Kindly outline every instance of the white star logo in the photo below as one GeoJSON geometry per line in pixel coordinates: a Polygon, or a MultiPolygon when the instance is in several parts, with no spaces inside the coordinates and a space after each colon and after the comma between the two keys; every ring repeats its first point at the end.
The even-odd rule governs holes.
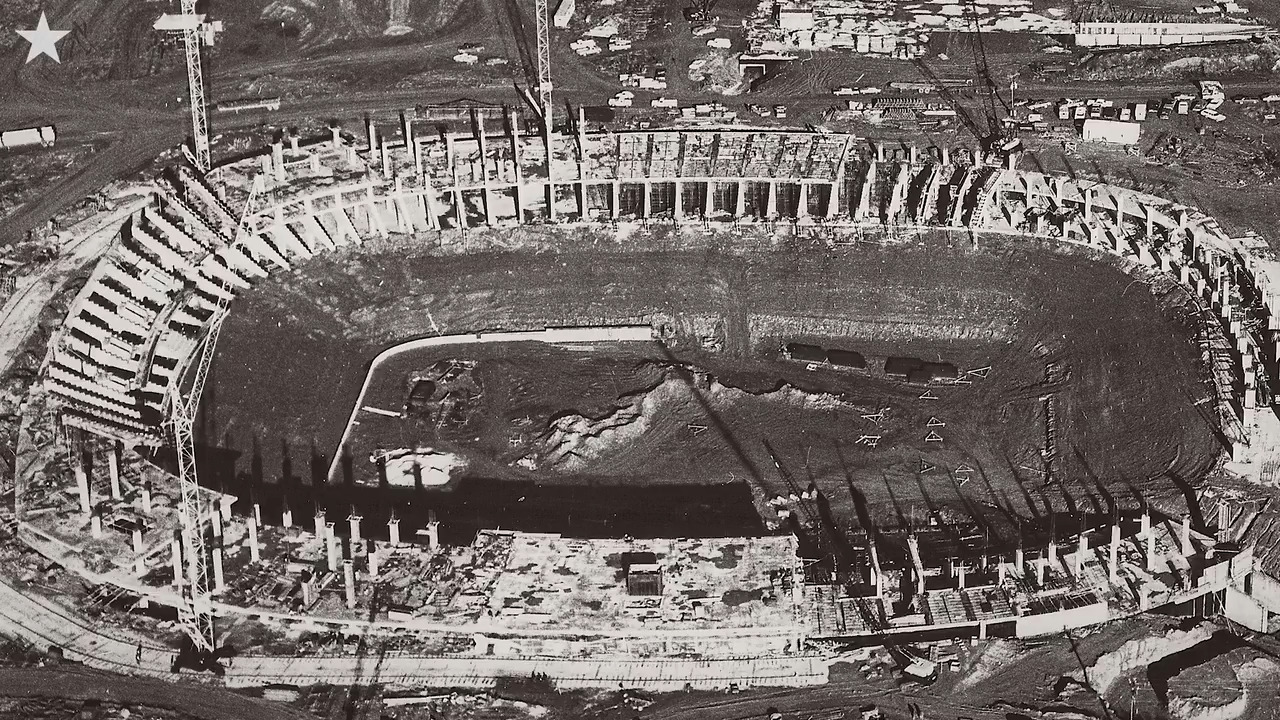
{"type": "Polygon", "coordinates": [[[31,45],[26,61],[28,63],[41,55],[47,55],[56,62],[60,62],[56,43],[71,31],[51,30],[44,12],[42,11],[36,30],[17,30],[18,34],[28,41],[31,45]]]}

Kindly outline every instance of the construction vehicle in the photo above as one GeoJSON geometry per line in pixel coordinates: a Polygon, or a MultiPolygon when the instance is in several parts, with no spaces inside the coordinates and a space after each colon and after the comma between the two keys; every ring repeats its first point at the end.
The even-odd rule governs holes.
{"type": "Polygon", "coordinates": [[[1017,136],[1017,124],[1007,121],[1011,119],[1009,107],[1000,96],[998,88],[991,73],[985,48],[985,41],[978,14],[976,0],[965,0],[965,8],[973,35],[974,47],[975,76],[984,86],[980,91],[985,102],[986,130],[980,138],[984,159],[988,164],[1002,165],[1021,149],[1021,141],[1017,136]]]}

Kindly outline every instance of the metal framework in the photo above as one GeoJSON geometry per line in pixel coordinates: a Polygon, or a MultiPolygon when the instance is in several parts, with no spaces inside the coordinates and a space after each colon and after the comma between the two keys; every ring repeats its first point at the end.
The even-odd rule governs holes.
{"type": "Polygon", "coordinates": [[[210,24],[205,22],[205,16],[196,12],[196,0],[181,0],[179,15],[163,14],[154,27],[160,30],[180,33],[183,40],[189,87],[194,163],[201,173],[207,173],[212,165],[209,144],[209,130],[203,74],[201,49],[202,43],[212,43],[214,33],[221,28],[219,23],[210,24]]]}
{"type": "Polygon", "coordinates": [[[552,82],[550,64],[550,26],[548,12],[548,0],[536,0],[537,48],[538,78],[539,82],[538,87],[539,101],[543,115],[544,129],[549,144],[553,117],[552,90],[552,82]]]}

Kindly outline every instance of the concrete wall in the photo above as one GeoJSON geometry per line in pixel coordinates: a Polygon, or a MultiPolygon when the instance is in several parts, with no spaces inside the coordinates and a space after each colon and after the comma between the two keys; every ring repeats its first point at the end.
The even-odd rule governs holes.
{"type": "Polygon", "coordinates": [[[1226,591],[1226,598],[1224,611],[1227,618],[1256,632],[1269,632],[1268,621],[1269,611],[1255,600],[1234,587],[1229,587],[1226,591]]]}
{"type": "Polygon", "coordinates": [[[1016,636],[1021,637],[1028,637],[1058,633],[1067,629],[1102,623],[1109,619],[1109,610],[1105,600],[1091,605],[1037,615],[1026,615],[1018,617],[1016,623],[1016,636]]]}

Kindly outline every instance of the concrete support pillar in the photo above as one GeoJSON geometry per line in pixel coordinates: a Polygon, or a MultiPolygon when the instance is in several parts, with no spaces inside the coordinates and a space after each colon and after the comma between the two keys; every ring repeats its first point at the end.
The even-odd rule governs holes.
{"type": "Polygon", "coordinates": [[[260,157],[261,173],[268,176],[274,176],[273,161],[272,155],[265,154],[260,157]]]}
{"type": "Polygon", "coordinates": [[[739,180],[737,184],[737,191],[735,203],[734,218],[740,218],[745,215],[746,199],[748,184],[743,180],[739,180]]]}
{"type": "Polygon", "coordinates": [[[182,543],[179,535],[175,533],[170,542],[171,568],[173,574],[172,585],[179,588],[181,587],[183,574],[182,567],[182,543]]]}
{"type": "Polygon", "coordinates": [[[387,179],[393,177],[393,167],[390,158],[390,154],[389,143],[384,139],[380,141],[380,158],[379,171],[382,178],[387,179]]]}
{"type": "Polygon", "coordinates": [[[1077,548],[1075,573],[1078,577],[1082,577],[1084,572],[1084,568],[1087,558],[1089,549],[1087,536],[1082,533],[1079,538],[1077,548]]]}
{"type": "Polygon", "coordinates": [[[210,510],[211,530],[214,538],[221,538],[223,534],[223,516],[220,507],[215,503],[210,510]]]}
{"type": "Polygon", "coordinates": [[[120,466],[120,449],[118,441],[113,441],[107,452],[108,462],[108,467],[112,496],[112,500],[119,500],[123,498],[123,492],[121,487],[120,466]]]}
{"type": "Polygon", "coordinates": [[[288,529],[292,527],[292,512],[287,503],[282,506],[282,528],[288,529]]]}
{"type": "Polygon", "coordinates": [[[804,218],[808,216],[808,185],[801,181],[799,184],[798,198],[796,214],[796,218],[804,218]]]}
{"type": "Polygon", "coordinates": [[[714,199],[716,184],[712,181],[708,181],[705,186],[706,188],[704,200],[703,215],[704,218],[709,218],[715,213],[714,204],[714,199]]]}
{"type": "Polygon", "coordinates": [[[1127,209],[1126,195],[1122,192],[1117,192],[1115,197],[1116,207],[1116,221],[1118,228],[1118,232],[1124,233],[1122,226],[1126,219],[1127,209]]]}
{"type": "Polygon", "coordinates": [[[389,541],[394,546],[399,545],[401,541],[399,527],[399,519],[393,517],[388,521],[389,541]]]}
{"type": "Polygon", "coordinates": [[[379,577],[379,571],[380,551],[375,541],[369,549],[367,554],[368,570],[370,579],[376,581],[379,577]]]}
{"type": "Polygon", "coordinates": [[[427,530],[428,536],[428,545],[429,549],[436,549],[439,545],[439,537],[438,533],[439,523],[436,517],[435,510],[430,510],[428,516],[427,530]]]}
{"type": "Polygon", "coordinates": [[[674,190],[675,194],[673,208],[673,220],[676,222],[682,221],[684,214],[684,208],[683,197],[684,183],[678,179],[674,181],[674,190]]]}
{"type": "Polygon", "coordinates": [[[957,587],[961,590],[965,589],[966,585],[966,567],[962,564],[957,567],[957,587]]]}
{"type": "Polygon", "coordinates": [[[829,197],[827,205],[827,219],[831,220],[839,217],[840,205],[840,191],[843,181],[839,181],[830,183],[829,190],[829,197]]]}
{"type": "Polygon", "coordinates": [[[1002,585],[1005,583],[1007,575],[1007,564],[1002,560],[997,563],[997,568],[998,584],[1002,585]]]}
{"type": "Polygon", "coordinates": [[[325,510],[322,508],[316,510],[314,518],[314,534],[318,537],[323,539],[327,536],[325,531],[326,525],[325,510]]]}
{"type": "Polygon", "coordinates": [[[778,214],[777,207],[777,183],[773,180],[769,180],[768,185],[766,201],[766,208],[765,217],[771,219],[776,218],[778,214]]]}
{"type": "Polygon", "coordinates": [[[353,545],[361,542],[361,525],[362,517],[354,512],[348,518],[351,541],[353,545]]]}
{"type": "Polygon", "coordinates": [[[342,143],[340,132],[340,128],[336,124],[331,126],[330,125],[331,139],[331,148],[336,151],[341,149],[342,143]]]}
{"type": "Polygon", "coordinates": [[[1140,516],[1140,534],[1145,535],[1151,533],[1151,517],[1148,509],[1144,508],[1140,516]]]}
{"type": "Polygon", "coordinates": [[[251,562],[260,562],[260,545],[258,535],[258,524],[252,517],[248,523],[248,543],[250,552],[251,562]]]}
{"type": "Polygon", "coordinates": [[[1111,526],[1111,536],[1108,559],[1109,577],[1110,581],[1114,583],[1118,580],[1119,549],[1121,537],[1121,529],[1118,523],[1111,526]]]}
{"type": "Polygon", "coordinates": [[[1086,223],[1091,222],[1093,218],[1093,199],[1094,191],[1092,187],[1086,187],[1082,189],[1083,199],[1083,216],[1086,223]]]}
{"type": "Polygon", "coordinates": [[[1038,586],[1043,586],[1045,583],[1046,572],[1048,564],[1046,560],[1042,560],[1035,563],[1036,567],[1036,582],[1038,586]]]}
{"type": "Polygon", "coordinates": [[[348,559],[343,561],[343,566],[344,586],[346,605],[348,609],[354,609],[356,605],[354,564],[352,560],[348,559]]]}
{"type": "Polygon", "coordinates": [[[378,147],[378,134],[376,125],[371,117],[366,117],[367,149],[371,155],[378,147]]]}
{"type": "Polygon", "coordinates": [[[327,533],[325,536],[325,540],[327,547],[327,556],[328,566],[331,571],[336,571],[341,557],[340,549],[338,539],[334,530],[334,523],[327,523],[327,533]]]}
{"type": "Polygon", "coordinates": [[[103,530],[102,517],[100,509],[94,508],[91,515],[91,536],[95,539],[99,539],[103,537],[103,530]]]}
{"type": "Polygon", "coordinates": [[[1183,557],[1191,557],[1194,553],[1191,540],[1191,522],[1189,514],[1183,514],[1180,531],[1180,550],[1183,557]]]}
{"type": "Polygon", "coordinates": [[[978,626],[978,639],[983,640],[987,639],[987,624],[985,620],[980,620],[978,626]]]}
{"type": "Polygon", "coordinates": [[[647,179],[643,182],[642,214],[642,218],[647,219],[652,216],[652,198],[653,190],[651,181],[647,179]]]}
{"type": "Polygon", "coordinates": [[[213,593],[222,593],[225,589],[225,581],[223,559],[223,550],[219,545],[212,548],[212,560],[214,579],[213,593]]]}
{"type": "Polygon", "coordinates": [[[1051,539],[1048,544],[1047,551],[1047,562],[1052,568],[1056,569],[1058,562],[1058,556],[1056,540],[1051,539]]]}
{"type": "Polygon", "coordinates": [[[917,165],[919,160],[919,154],[918,147],[914,143],[910,144],[908,149],[909,157],[909,161],[912,166],[917,165]]]}
{"type": "Polygon", "coordinates": [[[151,486],[149,481],[144,481],[141,490],[141,507],[143,514],[150,515],[152,511],[152,495],[151,486]]]}
{"type": "Polygon", "coordinates": [[[132,548],[134,556],[134,575],[139,577],[145,574],[146,570],[144,558],[144,550],[143,533],[141,528],[135,528],[132,533],[132,548]]]}
{"type": "Polygon", "coordinates": [[[617,179],[610,181],[611,189],[611,203],[610,205],[611,219],[617,221],[620,215],[620,183],[617,179]]]}
{"type": "Polygon", "coordinates": [[[261,527],[262,524],[261,504],[255,501],[252,505],[252,521],[261,527]]]}
{"type": "Polygon", "coordinates": [[[1151,597],[1148,590],[1145,586],[1141,586],[1138,590],[1139,607],[1140,611],[1146,611],[1150,610],[1151,597]]]}
{"type": "Polygon", "coordinates": [[[272,167],[275,177],[279,180],[285,180],[287,176],[283,155],[283,143],[278,140],[272,143],[272,167]]]}
{"type": "Polygon", "coordinates": [[[88,477],[81,459],[76,452],[77,457],[73,462],[73,471],[75,476],[80,504],[81,513],[89,516],[92,512],[92,502],[88,477]]]}
{"type": "Polygon", "coordinates": [[[1019,577],[1023,577],[1026,571],[1025,564],[1025,554],[1023,549],[1020,545],[1015,551],[1014,562],[1014,568],[1015,574],[1019,577]]]}
{"type": "Polygon", "coordinates": [[[310,607],[314,601],[314,592],[313,585],[314,579],[309,577],[305,579],[301,582],[302,602],[304,608],[310,607]]]}
{"type": "Polygon", "coordinates": [[[299,143],[299,137],[295,134],[291,133],[288,137],[291,151],[296,154],[300,152],[299,143]]]}

